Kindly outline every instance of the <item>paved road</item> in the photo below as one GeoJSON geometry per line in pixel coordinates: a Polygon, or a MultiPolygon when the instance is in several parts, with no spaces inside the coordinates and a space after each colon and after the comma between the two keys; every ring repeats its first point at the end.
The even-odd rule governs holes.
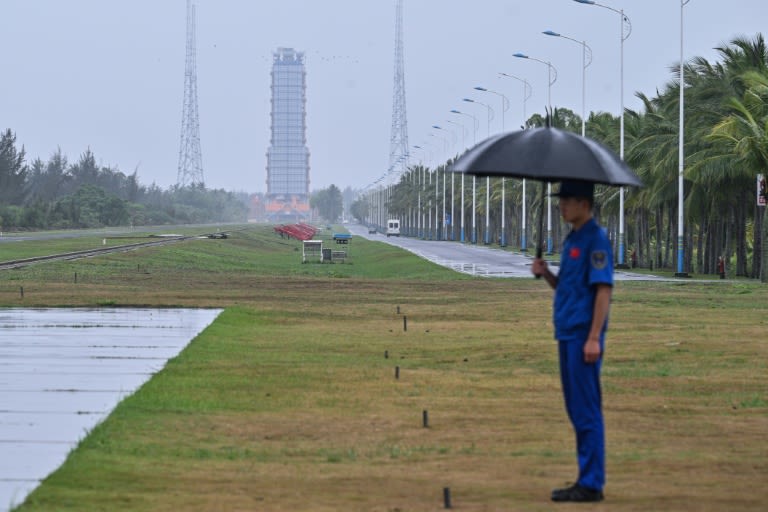
{"type": "MultiPolygon", "coordinates": [[[[432,241],[403,237],[388,237],[380,233],[368,234],[367,227],[360,225],[350,225],[346,227],[353,235],[384,242],[400,247],[430,261],[457,271],[473,275],[491,277],[531,277],[530,267],[533,255],[527,255],[517,252],[501,250],[492,246],[474,245],[448,241],[432,241]]],[[[674,279],[658,276],[634,273],[616,270],[613,275],[615,280],[675,281],[674,279]]]]}
{"type": "Polygon", "coordinates": [[[132,309],[111,308],[107,309],[0,309],[0,512],[22,502],[44,477],[57,468],[80,439],[108,414],[122,398],[132,393],[164,366],[168,359],[175,356],[201,331],[214,320],[221,310],[163,309],[132,309]]]}

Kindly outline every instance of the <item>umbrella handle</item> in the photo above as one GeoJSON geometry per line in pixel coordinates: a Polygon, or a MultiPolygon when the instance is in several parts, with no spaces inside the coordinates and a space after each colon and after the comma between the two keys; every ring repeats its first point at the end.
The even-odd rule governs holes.
{"type": "MultiPolygon", "coordinates": [[[[536,257],[537,259],[541,259],[543,255],[543,251],[541,246],[540,243],[537,247],[536,252],[536,257]]],[[[537,279],[541,279],[542,275],[540,274],[538,274],[534,276],[537,279]]]]}
{"type": "MultiPolygon", "coordinates": [[[[536,250],[536,258],[541,259],[543,255],[543,219],[545,212],[545,198],[546,200],[545,184],[543,181],[541,184],[541,201],[539,219],[538,225],[539,229],[538,238],[538,242],[536,250]]],[[[539,280],[543,275],[539,274],[534,277],[539,280]]]]}

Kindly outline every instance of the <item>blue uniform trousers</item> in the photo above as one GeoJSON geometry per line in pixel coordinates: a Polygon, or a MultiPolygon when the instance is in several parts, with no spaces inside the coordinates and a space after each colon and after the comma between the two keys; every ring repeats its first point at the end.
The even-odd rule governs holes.
{"type": "Polygon", "coordinates": [[[561,380],[566,409],[576,435],[579,472],[577,484],[595,490],[602,490],[605,483],[605,442],[604,427],[601,403],[600,373],[602,357],[595,364],[584,363],[583,342],[574,341],[558,341],[561,380]]]}

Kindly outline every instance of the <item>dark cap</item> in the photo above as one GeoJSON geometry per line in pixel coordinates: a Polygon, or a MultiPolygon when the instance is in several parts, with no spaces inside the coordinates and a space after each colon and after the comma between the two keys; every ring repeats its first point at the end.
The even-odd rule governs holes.
{"type": "Polygon", "coordinates": [[[584,198],[593,201],[594,199],[594,184],[590,182],[574,180],[562,180],[559,191],[550,195],[565,198],[573,197],[580,198],[584,198]]]}

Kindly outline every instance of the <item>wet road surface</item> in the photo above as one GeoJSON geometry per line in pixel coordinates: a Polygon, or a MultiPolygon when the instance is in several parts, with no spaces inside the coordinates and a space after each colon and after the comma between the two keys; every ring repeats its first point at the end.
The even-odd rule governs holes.
{"type": "Polygon", "coordinates": [[[43,479],[63,462],[71,449],[126,396],[132,393],[164,366],[168,359],[176,356],[190,341],[216,318],[222,310],[180,309],[0,309],[0,512],[20,503],[43,479]]]}
{"type": "MultiPolygon", "coordinates": [[[[406,237],[388,237],[382,233],[368,234],[367,227],[360,225],[350,225],[346,228],[354,235],[391,244],[409,251],[425,259],[460,272],[478,276],[491,277],[532,277],[530,268],[533,254],[526,254],[502,250],[497,247],[446,241],[432,241],[406,237]]],[[[657,276],[614,270],[614,279],[618,281],[640,280],[645,281],[674,281],[674,279],[657,276]]],[[[557,266],[551,266],[553,273],[557,273],[557,266]]]]}

